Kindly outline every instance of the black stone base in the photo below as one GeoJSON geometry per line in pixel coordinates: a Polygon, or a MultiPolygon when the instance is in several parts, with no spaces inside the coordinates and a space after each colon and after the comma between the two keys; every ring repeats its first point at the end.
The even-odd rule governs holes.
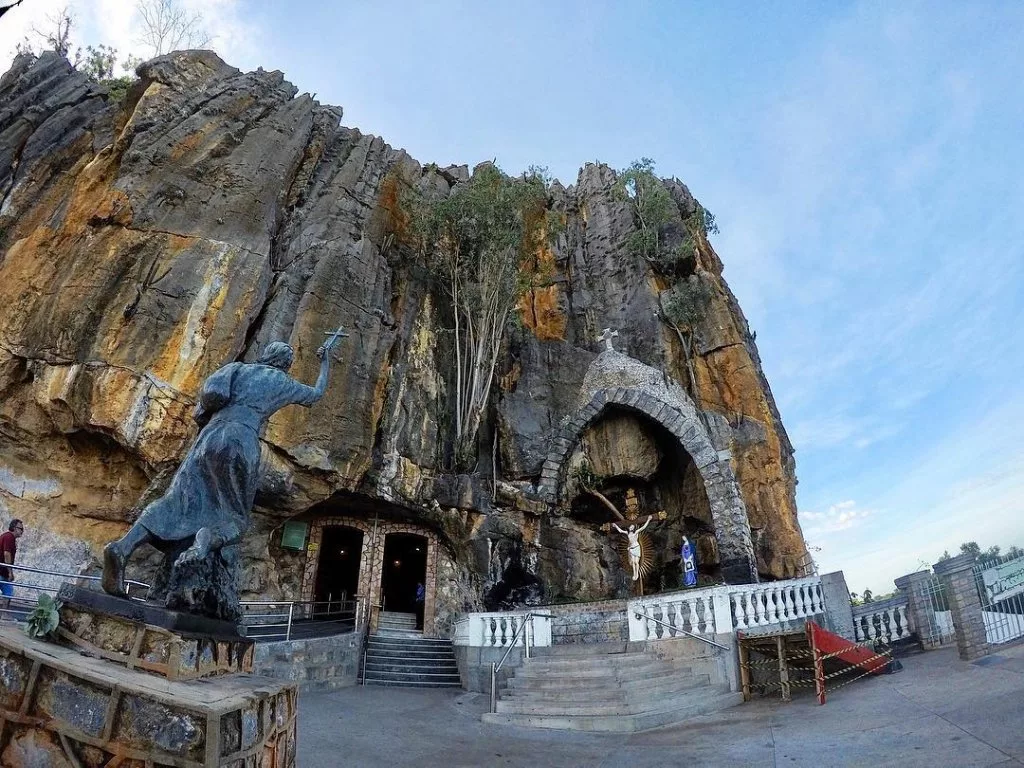
{"type": "Polygon", "coordinates": [[[752,561],[746,558],[737,558],[728,560],[724,559],[721,562],[721,575],[726,583],[738,585],[743,584],[752,584],[758,582],[757,574],[752,561]]]}
{"type": "Polygon", "coordinates": [[[199,636],[216,640],[231,641],[245,640],[237,625],[230,622],[169,609],[155,603],[118,597],[70,584],[63,584],[56,598],[66,604],[96,612],[120,617],[169,630],[184,635],[199,636]]]}

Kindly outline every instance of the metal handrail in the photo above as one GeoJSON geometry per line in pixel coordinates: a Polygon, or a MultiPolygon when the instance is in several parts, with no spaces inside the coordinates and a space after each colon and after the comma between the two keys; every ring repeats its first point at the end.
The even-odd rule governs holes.
{"type": "MultiPolygon", "coordinates": [[[[275,606],[287,607],[287,612],[248,613],[243,616],[242,623],[247,627],[257,627],[261,629],[284,627],[284,632],[273,635],[283,634],[285,641],[290,641],[293,627],[296,620],[296,606],[311,606],[315,609],[310,612],[309,622],[330,622],[328,618],[317,618],[315,611],[316,606],[337,606],[341,609],[337,614],[346,614],[350,613],[358,617],[360,604],[363,598],[357,594],[352,599],[343,601],[332,600],[328,601],[291,601],[287,600],[273,601],[241,601],[240,605],[244,608],[248,607],[275,606]],[[245,620],[251,618],[274,619],[286,619],[282,622],[251,624],[245,620]],[[343,606],[352,606],[347,611],[343,606]]],[[[264,638],[271,637],[271,635],[259,635],[264,638]]]]}
{"type": "Polygon", "coordinates": [[[521,632],[524,637],[524,652],[526,660],[530,658],[529,634],[526,630],[528,625],[532,628],[532,622],[534,617],[553,619],[554,615],[530,612],[525,615],[521,624],[514,634],[504,654],[498,663],[491,662],[490,681],[490,712],[495,714],[497,701],[496,684],[497,673],[515,646],[521,632]]]}
{"type": "Polygon", "coordinates": [[[654,622],[675,631],[686,635],[723,650],[729,651],[729,647],[701,636],[672,625],[653,617],[638,609],[634,609],[634,613],[637,618],[643,618],[654,622]]]}
{"type": "MultiPolygon", "coordinates": [[[[55,576],[75,580],[101,581],[103,577],[84,574],[73,574],[36,568],[28,566],[13,564],[0,564],[0,567],[9,568],[13,570],[50,576],[55,576]]],[[[143,582],[131,579],[123,579],[124,583],[129,586],[135,586],[148,590],[151,586],[143,582]]],[[[15,581],[0,580],[4,583],[7,583],[18,586],[30,587],[35,585],[21,584],[15,581]]],[[[39,589],[52,589],[48,588],[39,587],[39,589]]]]}
{"type": "MultiPolygon", "coordinates": [[[[370,631],[373,606],[368,605],[363,619],[364,621],[362,643],[362,650],[361,667],[359,679],[361,686],[365,687],[366,681],[365,675],[368,652],[368,640],[370,631]]],[[[383,610],[383,603],[376,607],[380,610],[383,610]]]]}

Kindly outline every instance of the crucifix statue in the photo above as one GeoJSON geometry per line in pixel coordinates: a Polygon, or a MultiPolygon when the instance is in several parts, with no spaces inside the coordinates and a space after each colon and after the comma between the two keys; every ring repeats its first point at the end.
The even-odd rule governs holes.
{"type": "Polygon", "coordinates": [[[601,336],[597,337],[597,341],[605,341],[605,351],[614,351],[614,348],[612,344],[612,339],[618,336],[618,332],[606,327],[602,332],[601,336]]]}
{"type": "Polygon", "coordinates": [[[642,549],[640,541],[640,536],[649,525],[654,516],[648,515],[646,522],[638,530],[635,524],[630,524],[628,530],[624,530],[615,523],[611,523],[611,526],[620,533],[627,536],[628,542],[628,548],[627,550],[629,562],[632,570],[632,580],[637,582],[640,578],[640,569],[642,549]]]}
{"type": "Polygon", "coordinates": [[[600,529],[605,532],[617,531],[627,537],[626,559],[631,571],[632,581],[639,583],[641,595],[643,590],[643,574],[653,563],[650,556],[651,541],[644,531],[654,519],[661,520],[667,519],[667,512],[661,511],[647,516],[647,520],[638,528],[638,521],[640,506],[636,491],[632,488],[628,488],[625,494],[625,515],[602,493],[594,489],[585,487],[584,491],[598,500],[604,506],[613,513],[617,520],[628,526],[628,530],[619,526],[617,522],[605,523],[600,529]]]}

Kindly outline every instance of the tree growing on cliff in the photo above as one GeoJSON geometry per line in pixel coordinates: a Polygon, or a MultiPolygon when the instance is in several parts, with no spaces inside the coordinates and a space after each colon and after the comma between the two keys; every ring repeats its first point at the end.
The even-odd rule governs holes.
{"type": "Polygon", "coordinates": [[[144,46],[149,57],[156,57],[179,49],[202,48],[210,44],[211,38],[205,29],[202,15],[198,13],[190,13],[176,0],[138,0],[136,7],[139,20],[139,43],[144,46]]]}
{"type": "Polygon", "coordinates": [[[636,227],[626,238],[626,247],[632,253],[646,260],[663,272],[672,273],[677,271],[681,263],[688,262],[697,263],[699,252],[706,243],[708,234],[714,234],[719,231],[713,214],[698,203],[693,211],[682,219],[683,233],[681,241],[670,248],[663,235],[679,208],[667,188],[654,172],[655,164],[651,158],[641,158],[619,172],[613,190],[614,197],[630,203],[636,227]]]}
{"type": "Polygon", "coordinates": [[[542,169],[532,169],[520,178],[509,178],[494,163],[480,165],[467,183],[456,185],[448,197],[434,201],[417,198],[411,201],[412,221],[421,255],[451,301],[454,321],[456,462],[464,468],[475,454],[475,441],[489,398],[500,348],[513,311],[525,282],[521,265],[524,257],[554,234],[554,221],[547,209],[547,180],[542,169]]]}

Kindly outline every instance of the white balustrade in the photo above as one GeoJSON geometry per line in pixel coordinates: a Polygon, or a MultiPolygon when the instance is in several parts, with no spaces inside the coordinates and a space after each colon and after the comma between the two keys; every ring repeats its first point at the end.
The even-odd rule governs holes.
{"type": "Polygon", "coordinates": [[[514,612],[471,613],[464,616],[457,621],[454,628],[453,641],[455,645],[478,647],[506,648],[513,643],[517,646],[524,646],[526,633],[529,633],[531,647],[551,646],[551,617],[533,615],[528,627],[523,630],[523,625],[530,611],[514,612]]]}
{"type": "Polygon", "coordinates": [[[808,618],[826,612],[819,578],[815,577],[748,585],[732,585],[722,589],[727,589],[731,608],[733,630],[745,631],[808,618]]]}
{"type": "Polygon", "coordinates": [[[908,612],[908,603],[906,598],[896,598],[889,600],[864,604],[852,607],[856,642],[865,642],[882,641],[888,644],[900,639],[908,637],[911,633],[908,612]]]}
{"type": "MultiPolygon", "coordinates": [[[[801,579],[745,585],[728,585],[693,589],[632,599],[627,602],[626,610],[630,641],[642,641],[683,637],[689,634],[707,638],[763,628],[770,628],[824,614],[825,608],[820,579],[815,576],[801,579]]],[[[463,616],[455,625],[454,640],[456,645],[507,648],[529,611],[502,613],[474,613],[463,616]]],[[[535,615],[529,629],[531,646],[551,646],[551,618],[535,615]]],[[[523,644],[523,633],[519,634],[515,645],[523,644]]],[[[543,615],[545,608],[534,609],[543,615]]]]}
{"type": "Polygon", "coordinates": [[[711,637],[717,634],[717,622],[722,620],[719,615],[722,605],[727,603],[727,596],[720,594],[717,588],[698,589],[634,599],[628,602],[628,620],[630,640],[665,639],[684,636],[688,634],[711,637]]]}

